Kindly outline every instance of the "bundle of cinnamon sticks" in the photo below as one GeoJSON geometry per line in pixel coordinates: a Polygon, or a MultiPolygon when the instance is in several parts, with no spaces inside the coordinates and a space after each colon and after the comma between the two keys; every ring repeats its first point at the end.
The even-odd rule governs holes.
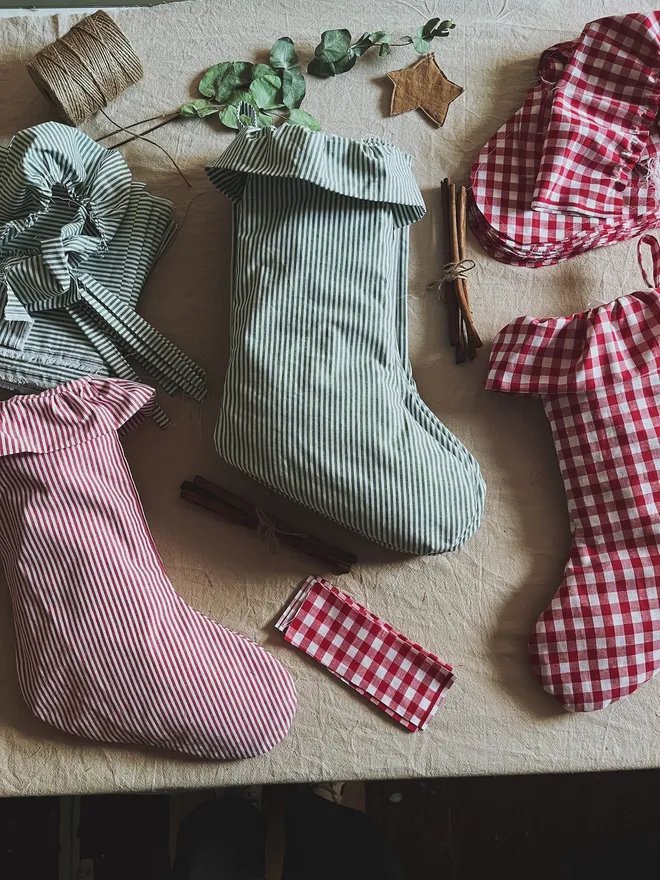
{"type": "Polygon", "coordinates": [[[441,193],[445,232],[445,244],[444,289],[447,309],[450,344],[456,348],[456,363],[465,362],[466,354],[471,359],[475,358],[479,347],[483,344],[476,329],[470,307],[466,274],[470,266],[466,255],[467,192],[464,186],[456,187],[449,178],[445,178],[441,185],[441,193]]]}
{"type": "Polygon", "coordinates": [[[281,543],[313,558],[320,562],[328,569],[336,573],[348,573],[357,561],[356,556],[328,544],[310,535],[302,533],[283,521],[272,517],[259,508],[198,475],[193,482],[185,481],[181,486],[181,498],[215,513],[232,523],[259,531],[267,537],[272,546],[281,543]]]}

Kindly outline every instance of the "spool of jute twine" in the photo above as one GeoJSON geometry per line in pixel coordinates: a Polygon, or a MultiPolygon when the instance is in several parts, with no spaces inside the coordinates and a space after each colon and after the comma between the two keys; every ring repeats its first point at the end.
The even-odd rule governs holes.
{"type": "Polygon", "coordinates": [[[144,72],[140,61],[126,37],[111,17],[103,11],[98,11],[76,24],[62,37],[39,52],[27,66],[28,72],[38,87],[55,105],[66,122],[78,125],[106,106],[143,77],[144,72]]]}

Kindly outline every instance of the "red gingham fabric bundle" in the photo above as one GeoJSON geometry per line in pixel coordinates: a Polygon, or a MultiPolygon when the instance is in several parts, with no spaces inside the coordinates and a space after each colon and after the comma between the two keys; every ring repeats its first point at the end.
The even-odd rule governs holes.
{"type": "Polygon", "coordinates": [[[537,623],[529,645],[532,666],[542,686],[571,711],[597,710],[630,694],[660,670],[660,310],[660,243],[649,235],[640,240],[651,245],[655,266],[654,289],[637,292],[578,315],[548,319],[518,318],[498,333],[492,350],[486,387],[494,391],[540,397],[551,426],[568,502],[573,541],[560,589],[537,623]]]}
{"type": "Polygon", "coordinates": [[[484,145],[471,170],[470,218],[473,231],[487,252],[502,262],[533,268],[550,265],[590,249],[624,240],[660,225],[660,191],[655,184],[660,147],[657,117],[660,100],[660,12],[605,18],[589,23],[577,41],[557,44],[542,53],[538,70],[538,83],[529,91],[521,109],[484,145]]]}
{"type": "Polygon", "coordinates": [[[411,731],[422,730],[426,728],[454,680],[452,667],[401,634],[386,622],[370,612],[355,600],[323,578],[309,577],[276,624],[287,642],[299,648],[325,666],[336,676],[411,731]]]}
{"type": "Polygon", "coordinates": [[[195,611],[175,592],[162,567],[117,432],[149,415],[153,399],[153,389],[120,379],[80,379],[41,394],[15,397],[0,406],[0,552],[11,594],[16,629],[18,678],[26,703],[39,718],[63,731],[98,741],[147,744],[210,759],[243,758],[263,754],[282,739],[289,727],[296,704],[295,688],[286,669],[262,648],[195,611]]]}

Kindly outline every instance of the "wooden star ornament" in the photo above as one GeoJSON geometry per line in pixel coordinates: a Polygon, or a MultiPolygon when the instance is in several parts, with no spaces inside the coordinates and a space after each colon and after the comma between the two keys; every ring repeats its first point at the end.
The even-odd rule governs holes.
{"type": "Polygon", "coordinates": [[[440,127],[444,124],[449,105],[463,92],[463,88],[452,82],[448,79],[438,65],[434,54],[430,53],[410,68],[390,72],[386,75],[394,84],[391,102],[390,115],[396,115],[415,109],[419,109],[440,127]]]}

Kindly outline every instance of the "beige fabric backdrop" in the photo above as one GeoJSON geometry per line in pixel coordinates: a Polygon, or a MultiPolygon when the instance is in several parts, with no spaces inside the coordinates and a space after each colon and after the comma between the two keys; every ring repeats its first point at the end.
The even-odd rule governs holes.
{"type": "MultiPolygon", "coordinates": [[[[146,79],[110,107],[111,117],[125,124],[177,107],[191,95],[191,84],[202,70],[221,59],[249,59],[286,33],[309,55],[321,31],[331,27],[407,32],[435,14],[454,18],[459,27],[436,47],[442,69],[466,91],[451,107],[445,127],[438,130],[419,113],[387,118],[390,89],[384,72],[415,60],[412,51],[399,48],[390,60],[368,56],[352,72],[333,81],[309,78],[305,107],[322,121],[324,129],[348,136],[382,135],[414,155],[416,174],[428,203],[428,216],[413,228],[409,308],[413,365],[421,396],[478,457],[488,484],[486,515],[481,531],[459,552],[439,558],[402,560],[279,500],[276,510],[358,552],[361,564],[337,582],[369,608],[454,665],[458,680],[426,733],[410,734],[294,650],[284,647],[271,622],[296,586],[316,566],[287,551],[272,556],[253,534],[224,523],[178,500],[179,482],[199,472],[267,504],[269,495],[223,464],[213,450],[212,435],[220,396],[228,337],[230,234],[230,204],[210,188],[202,169],[227,146],[233,136],[210,121],[179,121],[154,136],[174,154],[193,184],[187,189],[160,150],[142,142],[122,150],[136,177],[172,200],[183,229],[152,275],[142,298],[143,313],[209,370],[211,397],[203,409],[181,400],[163,400],[176,424],[166,434],[149,424],[127,439],[127,452],[156,542],[175,587],[197,608],[265,644],[290,667],[298,685],[299,707],[290,736],[267,757],[239,763],[213,764],[178,759],[152,751],[92,745],[60,735],[30,717],[17,689],[10,604],[4,586],[0,591],[0,794],[147,790],[300,780],[522,773],[649,767],[659,763],[660,681],[650,683],[622,703],[592,715],[568,715],[534,683],[526,658],[525,640],[535,620],[558,586],[570,539],[565,502],[549,431],[539,403],[486,393],[483,388],[489,342],[502,325],[523,312],[544,316],[580,310],[593,300],[608,300],[639,285],[633,242],[602,249],[550,269],[532,271],[501,266],[470,244],[477,266],[470,279],[475,316],[487,344],[476,362],[457,367],[446,344],[443,310],[425,286],[436,277],[443,258],[438,248],[438,186],[446,174],[463,181],[476,150],[520,105],[541,51],[552,43],[576,36],[588,19],[623,11],[618,0],[446,0],[440,4],[386,0],[377,7],[352,0],[276,0],[272,3],[203,1],[113,12],[145,63],[146,79]]],[[[0,20],[0,138],[54,116],[24,70],[23,61],[72,26],[74,15],[0,20]]],[[[105,120],[84,127],[94,137],[111,130],[105,120]]]]}

